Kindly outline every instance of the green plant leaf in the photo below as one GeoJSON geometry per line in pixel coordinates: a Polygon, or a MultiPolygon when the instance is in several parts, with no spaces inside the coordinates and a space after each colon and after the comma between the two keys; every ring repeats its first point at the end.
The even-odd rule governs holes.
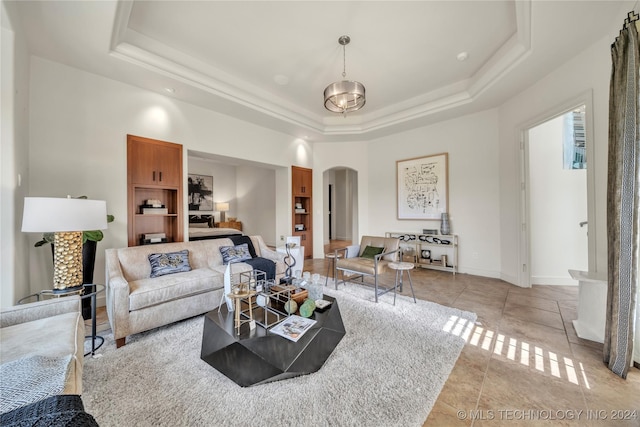
{"type": "Polygon", "coordinates": [[[35,243],[34,247],[39,247],[45,245],[49,243],[53,243],[54,239],[54,233],[46,232],[48,233],[43,233],[42,240],[39,241],[35,243]]]}
{"type": "Polygon", "coordinates": [[[102,240],[104,236],[102,231],[98,230],[93,230],[89,231],[84,231],[83,236],[83,243],[89,240],[98,242],[102,240]]]}

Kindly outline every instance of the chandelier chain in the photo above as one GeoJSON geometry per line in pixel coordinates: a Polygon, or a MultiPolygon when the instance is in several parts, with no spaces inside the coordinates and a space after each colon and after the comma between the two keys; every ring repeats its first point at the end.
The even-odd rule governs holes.
{"type": "Polygon", "coordinates": [[[344,44],[342,45],[343,49],[343,68],[342,77],[345,78],[346,78],[346,45],[344,44]]]}
{"type": "Polygon", "coordinates": [[[348,112],[356,111],[363,107],[366,101],[365,94],[365,87],[360,82],[354,81],[348,81],[346,78],[346,46],[350,41],[350,37],[346,35],[339,37],[338,42],[343,48],[343,69],[342,74],[343,80],[331,84],[324,90],[324,105],[327,110],[342,114],[346,117],[348,112]]]}

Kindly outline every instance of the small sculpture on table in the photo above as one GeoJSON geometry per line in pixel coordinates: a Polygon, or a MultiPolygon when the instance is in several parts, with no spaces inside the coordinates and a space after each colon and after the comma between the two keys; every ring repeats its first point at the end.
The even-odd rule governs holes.
{"type": "Polygon", "coordinates": [[[285,277],[281,278],[280,281],[281,284],[290,284],[292,280],[292,269],[296,264],[296,260],[291,254],[291,248],[295,247],[295,243],[287,243],[285,246],[286,254],[284,258],[284,262],[287,267],[285,271],[285,277]]]}

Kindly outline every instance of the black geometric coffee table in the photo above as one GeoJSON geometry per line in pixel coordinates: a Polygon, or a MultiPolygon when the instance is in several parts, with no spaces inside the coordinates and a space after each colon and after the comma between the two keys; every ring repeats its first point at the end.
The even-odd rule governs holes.
{"type": "Polygon", "coordinates": [[[240,386],[245,387],[284,379],[311,373],[319,370],[345,334],[344,328],[337,301],[325,295],[324,299],[333,302],[324,312],[315,311],[312,317],[318,322],[296,342],[268,332],[268,330],[258,326],[251,331],[247,322],[241,326],[239,335],[235,334],[233,313],[229,313],[225,305],[206,314],[203,332],[201,358],[240,386]]]}

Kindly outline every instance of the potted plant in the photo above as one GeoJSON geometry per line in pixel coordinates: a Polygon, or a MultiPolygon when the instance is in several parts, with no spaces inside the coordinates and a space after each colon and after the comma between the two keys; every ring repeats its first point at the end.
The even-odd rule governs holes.
{"type": "MultiPolygon", "coordinates": [[[[103,239],[105,234],[100,230],[83,231],[83,246],[82,250],[83,264],[83,284],[92,284],[93,281],[97,243],[103,239]]],[[[34,247],[39,247],[47,244],[51,244],[51,250],[53,255],[54,233],[44,233],[41,240],[35,243],[34,247]]],[[[91,306],[90,299],[82,299],[82,308],[83,318],[87,319],[91,317],[91,306]]],[[[113,215],[107,214],[107,223],[113,222],[115,218],[113,215]]],[[[79,199],[86,199],[88,196],[80,196],[79,199]]],[[[92,289],[87,290],[92,292],[92,289]]]]}

